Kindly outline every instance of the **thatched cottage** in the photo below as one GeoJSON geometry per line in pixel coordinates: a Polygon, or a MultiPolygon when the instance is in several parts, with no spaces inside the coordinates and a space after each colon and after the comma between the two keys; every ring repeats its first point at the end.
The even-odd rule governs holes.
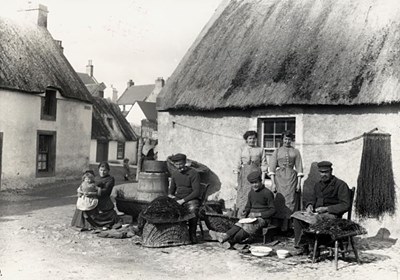
{"type": "Polygon", "coordinates": [[[90,158],[90,163],[97,163],[103,161],[117,162],[122,163],[125,158],[129,159],[131,163],[136,163],[137,153],[137,137],[133,130],[116,103],[104,98],[104,92],[106,85],[102,82],[98,82],[94,76],[94,65],[90,59],[86,68],[86,73],[77,73],[80,78],[87,88],[91,95],[91,101],[93,104],[92,129],[91,137],[90,158]]]}
{"type": "MultiPolygon", "coordinates": [[[[208,166],[221,180],[220,196],[230,205],[234,203],[236,178],[232,171],[236,163],[239,146],[243,143],[242,134],[249,129],[258,130],[260,143],[269,154],[276,148],[280,132],[288,127],[295,132],[295,145],[301,151],[305,168],[305,185],[311,184],[313,163],[323,160],[332,160],[335,174],[353,186],[357,185],[363,143],[362,139],[342,142],[376,128],[391,135],[394,180],[399,185],[400,174],[400,132],[399,128],[400,74],[400,1],[360,0],[339,1],[335,0],[232,0],[223,2],[184,57],[160,94],[158,101],[159,158],[178,152],[184,152],[191,158],[208,166]]],[[[399,215],[392,218],[387,217],[380,222],[371,220],[366,224],[370,234],[375,234],[379,227],[386,227],[395,235],[400,236],[399,215]]]]}
{"type": "Polygon", "coordinates": [[[0,174],[1,188],[19,188],[37,184],[54,182],[60,180],[80,177],[83,171],[89,167],[89,161],[92,115],[92,105],[90,101],[90,94],[63,54],[59,43],[54,40],[47,29],[47,7],[40,5],[38,9],[30,9],[29,12],[35,20],[26,22],[0,18],[0,25],[0,141],[0,174]]]}

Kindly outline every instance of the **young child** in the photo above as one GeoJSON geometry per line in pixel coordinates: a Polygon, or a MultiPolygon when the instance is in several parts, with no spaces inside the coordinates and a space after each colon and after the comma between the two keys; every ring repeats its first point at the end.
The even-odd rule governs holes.
{"type": "Polygon", "coordinates": [[[262,184],[261,171],[256,171],[249,174],[247,178],[252,188],[248,195],[248,200],[242,215],[243,217],[256,218],[251,223],[240,223],[240,221],[225,233],[218,236],[218,241],[223,244],[225,248],[229,248],[238,243],[240,243],[254,234],[268,223],[271,216],[275,213],[274,198],[273,193],[262,184]]]}
{"type": "Polygon", "coordinates": [[[87,211],[92,210],[96,207],[98,203],[97,192],[97,188],[94,182],[94,178],[95,178],[93,170],[89,170],[84,173],[82,177],[82,181],[81,185],[77,188],[78,197],[76,205],[77,205],[77,209],[81,210],[82,211],[87,211]]]}
{"type": "Polygon", "coordinates": [[[124,179],[126,181],[128,181],[130,177],[129,159],[127,158],[126,157],[123,161],[123,167],[125,172],[124,179]]]}

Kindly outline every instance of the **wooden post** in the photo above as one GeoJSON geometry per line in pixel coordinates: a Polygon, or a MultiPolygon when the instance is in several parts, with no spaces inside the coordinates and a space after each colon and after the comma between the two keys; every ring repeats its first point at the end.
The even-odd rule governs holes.
{"type": "Polygon", "coordinates": [[[142,155],[143,141],[142,137],[139,137],[138,150],[138,158],[136,174],[136,180],[137,182],[139,178],[139,174],[142,168],[142,155]]]}

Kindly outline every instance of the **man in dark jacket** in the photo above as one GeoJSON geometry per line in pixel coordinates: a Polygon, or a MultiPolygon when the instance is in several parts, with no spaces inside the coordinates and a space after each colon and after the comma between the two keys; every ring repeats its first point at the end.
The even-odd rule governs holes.
{"type": "Polygon", "coordinates": [[[172,172],[171,177],[171,182],[169,192],[169,197],[176,199],[179,204],[185,206],[192,213],[196,215],[196,217],[189,220],[189,233],[192,243],[197,243],[196,232],[198,219],[198,215],[200,203],[201,190],[200,181],[200,176],[197,171],[190,167],[186,166],[186,155],[182,154],[177,154],[170,157],[177,171],[172,172]]]}
{"type": "MultiPolygon", "coordinates": [[[[315,212],[319,215],[328,218],[341,218],[343,214],[349,210],[351,202],[350,201],[350,191],[348,185],[343,181],[332,175],[332,163],[328,161],[322,161],[317,164],[319,172],[321,177],[320,181],[315,184],[312,194],[306,204],[306,211],[310,213],[315,212]]],[[[302,240],[301,239],[304,229],[308,228],[309,224],[304,221],[294,218],[293,222],[295,238],[295,247],[299,249],[298,253],[308,253],[308,244],[301,244],[302,240]]]]}

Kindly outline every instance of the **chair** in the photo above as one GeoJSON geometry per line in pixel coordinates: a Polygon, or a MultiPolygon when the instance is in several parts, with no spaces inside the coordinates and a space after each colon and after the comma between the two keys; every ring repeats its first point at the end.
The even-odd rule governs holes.
{"type": "MultiPolygon", "coordinates": [[[[330,254],[334,253],[335,267],[338,271],[338,254],[341,253],[343,258],[345,257],[345,253],[353,252],[355,256],[357,263],[360,264],[357,248],[355,246],[353,237],[359,234],[355,232],[354,233],[339,237],[335,239],[331,239],[330,242],[323,245],[329,250],[330,254]],[[351,249],[349,249],[349,244],[351,245],[351,249]]],[[[317,233],[315,233],[314,246],[312,256],[312,262],[314,263],[316,259],[317,252],[319,248],[319,241],[320,235],[317,233]]],[[[351,220],[352,211],[353,203],[355,192],[355,186],[349,190],[350,194],[350,205],[347,217],[348,220],[351,220]]]]}
{"type": "MultiPolygon", "coordinates": [[[[200,198],[200,205],[199,209],[201,209],[205,204],[207,200],[207,192],[210,185],[211,184],[205,183],[200,183],[202,190],[201,190],[202,192],[200,198]]],[[[201,233],[203,240],[204,238],[204,232],[202,222],[204,219],[203,220],[199,214],[198,223],[198,227],[199,225],[201,233]]]]}

